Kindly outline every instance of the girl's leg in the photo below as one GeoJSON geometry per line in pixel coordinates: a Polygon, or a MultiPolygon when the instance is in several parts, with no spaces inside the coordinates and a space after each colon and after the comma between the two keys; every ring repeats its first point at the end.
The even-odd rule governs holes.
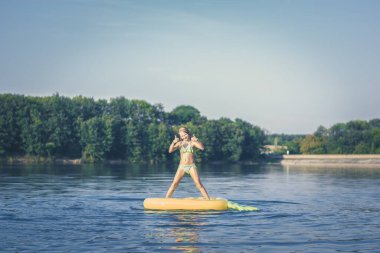
{"type": "Polygon", "coordinates": [[[168,190],[167,195],[166,193],[166,198],[170,198],[174,192],[184,175],[185,173],[184,169],[178,168],[176,174],[170,187],[168,190]]]}
{"type": "Polygon", "coordinates": [[[204,198],[208,200],[210,199],[208,194],[205,188],[202,184],[200,180],[199,176],[195,167],[192,167],[190,170],[190,174],[196,186],[199,190],[204,198]]]}

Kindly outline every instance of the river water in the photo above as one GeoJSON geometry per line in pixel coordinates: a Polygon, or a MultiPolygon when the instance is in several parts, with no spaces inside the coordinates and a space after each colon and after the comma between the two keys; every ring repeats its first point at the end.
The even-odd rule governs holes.
{"type": "MultiPolygon", "coordinates": [[[[175,167],[153,166],[78,166],[49,165],[18,166],[0,165],[0,252],[7,252],[380,252],[380,168],[340,168],[288,167],[273,164],[256,166],[225,165],[198,166],[202,181],[211,196],[224,198],[245,205],[252,205],[261,209],[257,212],[222,211],[196,212],[174,211],[168,212],[143,210],[143,200],[147,197],[164,197],[174,175],[175,167]]],[[[190,177],[185,177],[172,197],[195,197],[200,196],[190,177]]]]}

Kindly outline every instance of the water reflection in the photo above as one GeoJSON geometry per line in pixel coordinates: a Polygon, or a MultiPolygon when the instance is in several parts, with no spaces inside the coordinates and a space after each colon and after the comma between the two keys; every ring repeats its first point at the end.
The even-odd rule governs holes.
{"type": "MultiPolygon", "coordinates": [[[[34,164],[28,165],[18,164],[12,165],[0,164],[0,174],[4,176],[18,176],[22,177],[35,174],[58,175],[56,176],[67,175],[83,178],[104,176],[119,179],[138,179],[141,177],[154,177],[158,175],[173,177],[177,166],[172,164],[150,165],[131,165],[91,164],[74,165],[50,164],[34,164]]],[[[313,173],[340,173],[357,174],[380,177],[380,164],[296,164],[289,164],[272,163],[268,164],[255,165],[235,164],[203,164],[199,166],[199,170],[202,176],[221,177],[237,176],[255,174],[270,174],[274,172],[284,172],[288,174],[292,172],[313,173]]]]}
{"type": "Polygon", "coordinates": [[[168,248],[171,250],[190,253],[191,252],[200,252],[199,241],[201,228],[206,225],[202,221],[202,213],[194,212],[187,212],[165,211],[144,211],[150,215],[161,215],[164,217],[154,217],[154,219],[159,219],[162,223],[157,224],[154,230],[155,232],[149,235],[156,241],[161,242],[166,242],[168,248]]]}
{"type": "Polygon", "coordinates": [[[99,164],[66,165],[60,164],[15,164],[9,165],[0,163],[0,175],[19,176],[21,177],[36,174],[59,175],[71,175],[84,178],[101,176],[112,177],[120,179],[128,179],[142,177],[140,176],[154,175],[166,173],[173,173],[175,167],[170,165],[121,165],[99,164]]]}
{"type": "Polygon", "coordinates": [[[201,224],[198,217],[194,214],[176,214],[172,216],[174,223],[174,227],[169,231],[172,238],[175,238],[175,242],[179,245],[172,246],[171,249],[189,253],[192,252],[200,252],[199,247],[197,246],[199,238],[199,231],[201,224]]]}
{"type": "Polygon", "coordinates": [[[285,164],[281,166],[283,170],[287,175],[294,173],[311,174],[317,174],[321,175],[338,177],[349,178],[367,178],[376,179],[380,178],[380,165],[372,166],[360,165],[350,164],[352,165],[338,164],[321,164],[315,165],[317,164],[304,165],[306,164],[298,165],[293,165],[285,164]]]}

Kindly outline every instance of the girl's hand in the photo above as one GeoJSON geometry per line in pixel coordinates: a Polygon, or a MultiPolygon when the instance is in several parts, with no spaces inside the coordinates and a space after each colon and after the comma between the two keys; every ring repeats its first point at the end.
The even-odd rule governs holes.
{"type": "Polygon", "coordinates": [[[197,137],[194,135],[191,137],[191,141],[194,142],[198,142],[199,141],[197,137]]]}
{"type": "Polygon", "coordinates": [[[175,144],[179,142],[179,138],[175,135],[175,137],[173,141],[172,140],[172,144],[175,144]]]}

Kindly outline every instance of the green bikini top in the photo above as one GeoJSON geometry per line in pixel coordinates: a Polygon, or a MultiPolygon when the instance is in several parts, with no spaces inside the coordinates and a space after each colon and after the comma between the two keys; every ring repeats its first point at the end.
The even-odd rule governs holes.
{"type": "Polygon", "coordinates": [[[191,143],[190,141],[186,147],[185,148],[183,144],[181,144],[180,153],[194,153],[193,146],[192,148],[191,143]]]}

